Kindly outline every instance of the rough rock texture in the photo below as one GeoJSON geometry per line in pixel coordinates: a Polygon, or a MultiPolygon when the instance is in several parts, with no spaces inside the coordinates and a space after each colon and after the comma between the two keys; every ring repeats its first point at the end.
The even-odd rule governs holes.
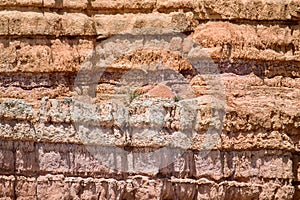
{"type": "Polygon", "coordinates": [[[0,199],[200,199],[245,200],[261,199],[300,200],[300,0],[91,0],[0,0],[0,199]],[[103,55],[109,62],[105,69],[96,73],[89,66],[99,66],[103,55]],[[198,59],[211,58],[202,63],[203,71],[194,69],[198,59]],[[192,51],[201,46],[204,53],[195,59],[192,51]],[[167,75],[168,81],[161,81],[161,75],[167,75]],[[139,46],[131,52],[124,50],[139,46]]]}

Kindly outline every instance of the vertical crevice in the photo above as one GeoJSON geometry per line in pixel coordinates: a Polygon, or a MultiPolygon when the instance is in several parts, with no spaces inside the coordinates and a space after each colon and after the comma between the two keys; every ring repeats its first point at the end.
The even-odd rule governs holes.
{"type": "Polygon", "coordinates": [[[13,147],[12,151],[13,149],[13,174],[14,178],[13,187],[13,198],[14,200],[17,199],[16,189],[17,183],[17,178],[16,163],[16,147],[15,142],[12,142],[13,147]]]}

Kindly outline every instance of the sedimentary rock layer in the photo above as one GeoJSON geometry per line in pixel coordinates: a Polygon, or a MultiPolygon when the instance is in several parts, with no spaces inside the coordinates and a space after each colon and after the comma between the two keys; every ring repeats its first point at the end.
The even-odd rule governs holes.
{"type": "Polygon", "coordinates": [[[296,0],[260,0],[256,1],[240,0],[108,0],[66,0],[60,1],[48,0],[0,0],[0,198],[9,199],[300,199],[300,193],[300,88],[300,3],[296,0]],[[202,63],[196,63],[192,53],[198,47],[202,49],[202,63]],[[101,70],[93,74],[90,67],[102,65],[101,60],[109,60],[101,70]],[[125,86],[134,80],[134,90],[127,91],[125,86]],[[164,82],[159,79],[161,75],[176,78],[164,82]]]}

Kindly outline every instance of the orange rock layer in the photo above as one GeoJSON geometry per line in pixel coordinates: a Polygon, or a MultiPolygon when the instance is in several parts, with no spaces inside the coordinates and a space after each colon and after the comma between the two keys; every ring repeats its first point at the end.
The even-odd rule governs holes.
{"type": "Polygon", "coordinates": [[[61,1],[47,0],[0,0],[0,199],[222,199],[226,200],[233,199],[300,199],[300,3],[296,0],[277,1],[269,0],[132,0],[65,0],[61,1]]]}

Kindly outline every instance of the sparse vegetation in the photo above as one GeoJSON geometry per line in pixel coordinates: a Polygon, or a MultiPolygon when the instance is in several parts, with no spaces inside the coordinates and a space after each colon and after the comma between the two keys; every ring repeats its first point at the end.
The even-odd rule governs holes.
{"type": "Polygon", "coordinates": [[[130,97],[129,102],[131,103],[134,99],[138,97],[140,95],[135,91],[131,93],[130,92],[130,97]]]}
{"type": "Polygon", "coordinates": [[[176,102],[179,102],[180,101],[180,97],[178,96],[176,96],[172,99],[176,102]]]}

